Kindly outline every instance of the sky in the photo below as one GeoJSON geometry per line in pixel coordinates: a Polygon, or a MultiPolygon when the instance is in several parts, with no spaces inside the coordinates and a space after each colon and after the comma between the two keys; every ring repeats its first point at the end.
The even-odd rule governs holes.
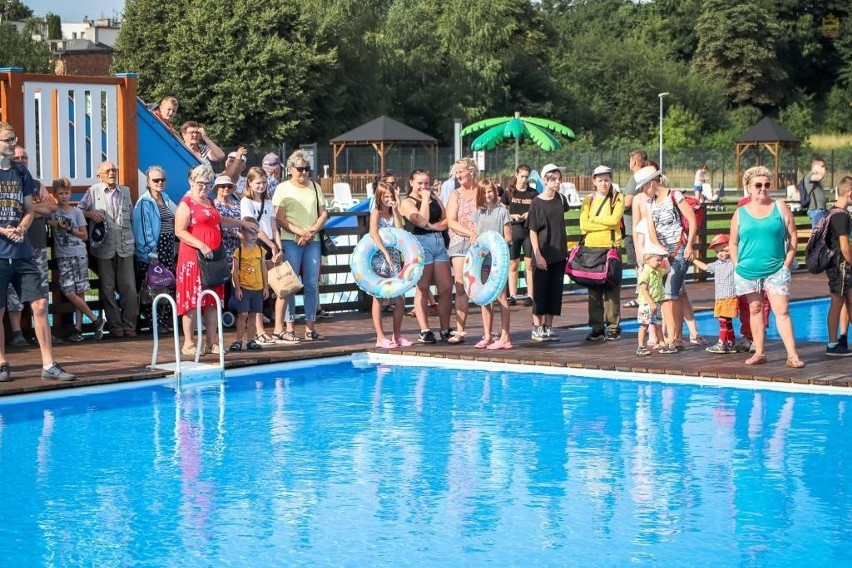
{"type": "Polygon", "coordinates": [[[104,17],[109,18],[120,15],[124,10],[125,0],[77,0],[69,2],[58,2],[54,0],[22,0],[22,3],[31,8],[36,16],[43,16],[49,12],[58,14],[64,22],[77,22],[82,21],[84,16],[93,19],[104,17]]]}

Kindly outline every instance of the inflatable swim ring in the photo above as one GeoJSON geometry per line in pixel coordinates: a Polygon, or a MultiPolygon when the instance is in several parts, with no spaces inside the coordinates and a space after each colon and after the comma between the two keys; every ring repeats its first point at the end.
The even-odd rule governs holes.
{"type": "Polygon", "coordinates": [[[402,259],[402,266],[396,274],[389,276],[383,276],[376,273],[373,267],[373,259],[376,254],[382,254],[369,234],[364,235],[356,245],[350,257],[350,267],[356,283],[364,292],[377,298],[394,298],[404,294],[417,284],[424,270],[424,254],[421,246],[414,236],[406,231],[398,228],[380,228],[379,233],[383,243],[393,258],[393,248],[400,252],[402,259]]]}
{"type": "Polygon", "coordinates": [[[463,273],[463,283],[470,300],[479,305],[486,305],[494,302],[507,284],[509,268],[509,249],[502,235],[495,231],[487,231],[477,236],[477,243],[470,247],[465,258],[463,273]],[[490,272],[486,281],[482,282],[483,263],[490,256],[490,272]]]}

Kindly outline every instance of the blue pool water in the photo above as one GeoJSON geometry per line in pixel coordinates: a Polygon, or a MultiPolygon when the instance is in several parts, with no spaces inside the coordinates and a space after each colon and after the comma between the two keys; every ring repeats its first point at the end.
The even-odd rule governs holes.
{"type": "MultiPolygon", "coordinates": [[[[799,341],[827,342],[828,338],[826,318],[830,301],[827,297],[818,299],[790,302],[790,310],[795,338],[799,341]]],[[[700,334],[709,340],[713,338],[718,338],[718,321],[711,310],[702,312],[696,313],[696,321],[700,334]]],[[[767,339],[780,339],[775,321],[774,314],[770,314],[770,323],[767,332],[767,339]]],[[[621,328],[625,331],[635,331],[639,328],[636,319],[624,321],[621,328]]],[[[735,318],[734,326],[738,339],[740,336],[740,324],[739,319],[735,318]]]]}
{"type": "Polygon", "coordinates": [[[508,372],[385,366],[358,368],[347,362],[306,368],[255,369],[228,380],[225,387],[174,392],[166,384],[59,399],[0,405],[0,560],[14,566],[231,566],[622,566],[628,564],[686,566],[835,566],[852,564],[852,439],[847,396],[746,390],[508,372]]]}

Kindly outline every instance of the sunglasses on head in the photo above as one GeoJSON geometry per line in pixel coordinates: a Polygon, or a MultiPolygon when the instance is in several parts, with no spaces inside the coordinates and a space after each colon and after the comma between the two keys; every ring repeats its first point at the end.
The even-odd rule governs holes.
{"type": "Polygon", "coordinates": [[[754,182],[754,187],[759,190],[762,189],[770,189],[771,185],[771,182],[767,182],[763,183],[759,182],[754,182]]]}

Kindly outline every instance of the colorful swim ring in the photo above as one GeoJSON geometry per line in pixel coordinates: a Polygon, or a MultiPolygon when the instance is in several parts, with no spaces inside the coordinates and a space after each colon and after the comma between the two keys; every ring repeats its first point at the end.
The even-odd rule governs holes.
{"type": "Polygon", "coordinates": [[[470,247],[465,258],[463,270],[463,283],[470,300],[479,305],[486,305],[495,301],[506,286],[508,280],[509,264],[509,249],[502,235],[495,231],[487,231],[477,236],[477,243],[470,247]],[[486,281],[482,282],[483,264],[490,256],[490,271],[486,281]]]}
{"type": "Polygon", "coordinates": [[[379,234],[386,249],[396,249],[402,256],[402,266],[395,275],[383,276],[376,273],[373,268],[373,259],[376,254],[382,254],[369,234],[362,237],[355,247],[350,258],[350,267],[356,283],[366,293],[377,298],[394,298],[404,294],[417,284],[424,270],[424,254],[420,244],[413,235],[404,230],[396,228],[380,228],[379,234]]]}

